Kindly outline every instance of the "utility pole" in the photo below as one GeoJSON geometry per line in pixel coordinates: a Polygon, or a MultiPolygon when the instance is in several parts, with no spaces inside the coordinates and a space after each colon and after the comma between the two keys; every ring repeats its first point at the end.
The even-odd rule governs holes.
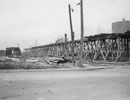
{"type": "Polygon", "coordinates": [[[71,11],[71,7],[69,3],[68,8],[69,6],[69,15],[70,23],[71,35],[71,43],[72,41],[71,49],[72,55],[72,59],[73,67],[75,65],[74,58],[74,35],[72,23],[71,11]]]}
{"type": "Polygon", "coordinates": [[[36,38],[35,45],[36,47],[37,45],[37,40],[36,38]]]}
{"type": "Polygon", "coordinates": [[[19,43],[17,43],[17,47],[19,47],[19,43]]]}
{"type": "Polygon", "coordinates": [[[83,67],[82,62],[83,48],[83,43],[84,33],[84,29],[83,16],[83,0],[81,0],[80,3],[80,7],[81,21],[81,37],[80,44],[80,48],[79,61],[79,67],[83,67]]]}
{"type": "Polygon", "coordinates": [[[64,47],[65,50],[64,51],[65,57],[68,57],[67,50],[67,34],[65,34],[65,49],[64,47]]]}

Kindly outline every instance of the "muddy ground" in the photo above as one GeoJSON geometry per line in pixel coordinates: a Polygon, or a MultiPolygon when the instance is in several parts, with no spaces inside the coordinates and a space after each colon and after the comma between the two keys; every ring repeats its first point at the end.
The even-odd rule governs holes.
{"type": "Polygon", "coordinates": [[[130,66],[114,66],[108,69],[93,70],[95,69],[90,70],[86,70],[82,69],[82,70],[77,69],[73,70],[66,70],[68,69],[62,70],[63,69],[56,71],[58,70],[28,70],[4,70],[0,71],[0,100],[130,100],[130,66]]]}

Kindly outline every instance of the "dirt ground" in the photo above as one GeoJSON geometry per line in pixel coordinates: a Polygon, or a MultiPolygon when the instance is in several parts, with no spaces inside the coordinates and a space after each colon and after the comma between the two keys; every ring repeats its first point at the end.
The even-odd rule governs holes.
{"type": "Polygon", "coordinates": [[[130,100],[130,66],[115,66],[117,67],[113,67],[110,69],[90,70],[57,70],[59,71],[53,70],[43,70],[21,71],[17,70],[13,71],[9,70],[4,71],[0,71],[0,100],[130,100]]]}

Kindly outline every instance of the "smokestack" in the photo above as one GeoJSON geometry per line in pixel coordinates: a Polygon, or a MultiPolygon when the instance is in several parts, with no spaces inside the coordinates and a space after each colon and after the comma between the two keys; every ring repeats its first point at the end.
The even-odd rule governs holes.
{"type": "Polygon", "coordinates": [[[67,34],[65,34],[65,42],[67,42],[67,34]]]}

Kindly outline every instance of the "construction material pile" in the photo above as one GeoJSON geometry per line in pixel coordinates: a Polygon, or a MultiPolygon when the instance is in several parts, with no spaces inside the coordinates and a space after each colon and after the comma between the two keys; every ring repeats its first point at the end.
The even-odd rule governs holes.
{"type": "Polygon", "coordinates": [[[1,57],[0,60],[0,69],[44,69],[51,68],[55,68],[55,66],[51,64],[48,64],[45,60],[38,58],[34,58],[36,59],[32,58],[27,59],[23,58],[15,58],[1,57]]]}
{"type": "Polygon", "coordinates": [[[66,66],[58,66],[65,63],[72,62],[68,59],[56,57],[38,58],[17,58],[13,57],[15,58],[4,57],[0,57],[0,69],[41,69],[56,68],[62,68],[66,66]]]}

